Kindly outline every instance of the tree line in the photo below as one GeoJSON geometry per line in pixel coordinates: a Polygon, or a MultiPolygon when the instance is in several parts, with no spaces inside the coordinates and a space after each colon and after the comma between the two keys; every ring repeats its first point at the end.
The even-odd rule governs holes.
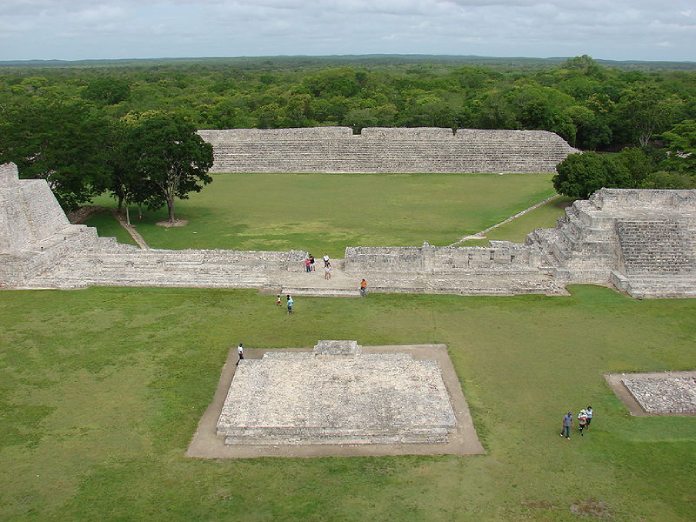
{"type": "MultiPolygon", "coordinates": [[[[542,129],[557,133],[574,146],[585,151],[615,152],[635,146],[645,156],[635,153],[650,172],[637,178],[605,173],[594,178],[636,185],[687,185],[693,181],[693,164],[681,162],[694,149],[692,124],[696,117],[696,70],[628,70],[600,65],[588,56],[580,56],[550,67],[489,66],[465,64],[443,60],[404,62],[355,58],[350,61],[259,59],[231,62],[201,61],[66,67],[3,67],[0,71],[0,160],[17,162],[22,175],[47,177],[64,207],[70,208],[86,202],[93,194],[109,190],[120,200],[151,206],[167,203],[168,195],[155,191],[150,164],[146,174],[143,150],[136,169],[135,140],[147,137],[138,130],[154,118],[172,120],[171,127],[204,128],[275,128],[338,125],[352,127],[356,133],[368,126],[407,127],[427,126],[457,128],[510,129],[542,129]],[[122,179],[126,172],[139,179],[122,179]]],[[[578,183],[558,183],[561,192],[578,183]]],[[[209,181],[200,176],[194,188],[209,181]]],[[[602,154],[603,171],[610,166],[602,154]]],[[[181,195],[188,185],[176,188],[181,195]]]]}

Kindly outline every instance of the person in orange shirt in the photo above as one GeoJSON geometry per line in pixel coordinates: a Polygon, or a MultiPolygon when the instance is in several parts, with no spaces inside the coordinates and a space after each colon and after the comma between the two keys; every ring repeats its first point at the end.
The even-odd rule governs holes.
{"type": "Polygon", "coordinates": [[[365,297],[367,293],[367,287],[368,283],[367,283],[366,279],[363,278],[361,281],[360,286],[360,295],[363,297],[365,297]]]}

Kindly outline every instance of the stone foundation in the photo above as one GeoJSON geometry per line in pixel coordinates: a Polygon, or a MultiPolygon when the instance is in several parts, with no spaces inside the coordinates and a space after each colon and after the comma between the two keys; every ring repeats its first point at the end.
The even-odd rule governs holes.
{"type": "Polygon", "coordinates": [[[244,359],[239,363],[217,424],[217,432],[229,445],[362,444],[446,443],[449,434],[456,426],[455,415],[437,362],[430,360],[417,360],[407,353],[374,354],[361,352],[355,341],[320,341],[313,352],[268,352],[259,360],[244,359]]]}

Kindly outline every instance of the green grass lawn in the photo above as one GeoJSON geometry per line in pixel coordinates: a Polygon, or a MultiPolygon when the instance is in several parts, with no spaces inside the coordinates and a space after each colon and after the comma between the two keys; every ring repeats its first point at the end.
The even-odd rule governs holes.
{"type": "Polygon", "coordinates": [[[119,243],[123,243],[127,244],[136,245],[135,241],[132,238],[120,224],[116,218],[108,211],[101,211],[93,214],[83,223],[86,225],[92,227],[96,227],[100,236],[105,237],[115,237],[119,243]]]}
{"type": "Polygon", "coordinates": [[[292,318],[274,306],[274,298],[251,291],[99,288],[75,291],[0,291],[0,519],[5,520],[435,520],[576,520],[571,504],[602,501],[615,520],[693,520],[696,497],[696,417],[631,417],[603,381],[602,373],[696,369],[696,300],[632,300],[603,287],[572,287],[572,297],[465,297],[451,296],[373,295],[366,299],[299,298],[292,318]],[[249,347],[312,346],[319,339],[356,339],[363,345],[446,342],[487,454],[478,456],[289,459],[267,458],[239,461],[204,461],[184,458],[184,452],[202,414],[212,398],[228,348],[242,341],[249,347]],[[591,404],[596,417],[587,436],[565,440],[558,437],[563,412],[591,404]]]}
{"type": "MultiPolygon", "coordinates": [[[[276,250],[303,249],[318,255],[328,254],[333,257],[343,257],[345,246],[421,245],[425,240],[435,245],[450,244],[465,235],[480,231],[554,194],[550,174],[527,175],[459,174],[223,174],[214,176],[214,181],[200,193],[193,193],[190,199],[176,202],[177,218],[190,221],[187,227],[169,229],[156,226],[156,222],[166,219],[166,210],[146,213],[143,222],[133,221],[150,246],[158,248],[217,248],[251,250],[276,250]]],[[[114,206],[113,199],[98,198],[96,204],[114,206]]]]}
{"type": "Polygon", "coordinates": [[[536,228],[553,228],[559,218],[565,214],[565,208],[572,203],[573,199],[565,197],[561,197],[553,200],[508,223],[494,229],[486,234],[486,239],[476,239],[467,241],[460,246],[488,246],[490,240],[503,240],[521,243],[525,240],[526,236],[536,228]]]}

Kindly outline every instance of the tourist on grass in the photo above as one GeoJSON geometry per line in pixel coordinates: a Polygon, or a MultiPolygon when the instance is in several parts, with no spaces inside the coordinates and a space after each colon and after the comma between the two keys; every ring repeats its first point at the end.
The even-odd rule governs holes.
{"type": "Polygon", "coordinates": [[[279,294],[277,294],[276,303],[277,306],[281,306],[281,295],[279,294]]]}
{"type": "Polygon", "coordinates": [[[237,350],[238,354],[238,358],[237,365],[238,365],[240,361],[244,359],[244,353],[243,344],[241,343],[239,343],[237,350]]]}
{"type": "Polygon", "coordinates": [[[366,279],[363,278],[361,281],[360,286],[360,295],[363,297],[365,297],[367,293],[367,284],[368,286],[366,279]]]}
{"type": "Polygon", "coordinates": [[[579,414],[578,415],[578,426],[581,436],[585,436],[583,431],[585,428],[587,424],[587,414],[585,409],[581,409],[579,414]]]}
{"type": "Polygon", "coordinates": [[[332,266],[331,266],[330,262],[327,261],[325,265],[324,272],[325,270],[325,278],[326,280],[330,280],[331,278],[332,266]]]}
{"type": "Polygon", "coordinates": [[[287,306],[288,314],[292,314],[293,312],[294,301],[290,295],[288,293],[287,298],[287,306]]]}
{"type": "Polygon", "coordinates": [[[563,417],[562,426],[562,430],[560,434],[561,437],[565,436],[568,440],[570,437],[570,430],[572,426],[573,419],[573,415],[570,411],[563,417]]]}
{"type": "Polygon", "coordinates": [[[588,406],[585,411],[586,411],[586,416],[587,420],[586,425],[586,429],[588,429],[591,423],[593,415],[593,411],[592,407],[588,405],[588,406]]]}

